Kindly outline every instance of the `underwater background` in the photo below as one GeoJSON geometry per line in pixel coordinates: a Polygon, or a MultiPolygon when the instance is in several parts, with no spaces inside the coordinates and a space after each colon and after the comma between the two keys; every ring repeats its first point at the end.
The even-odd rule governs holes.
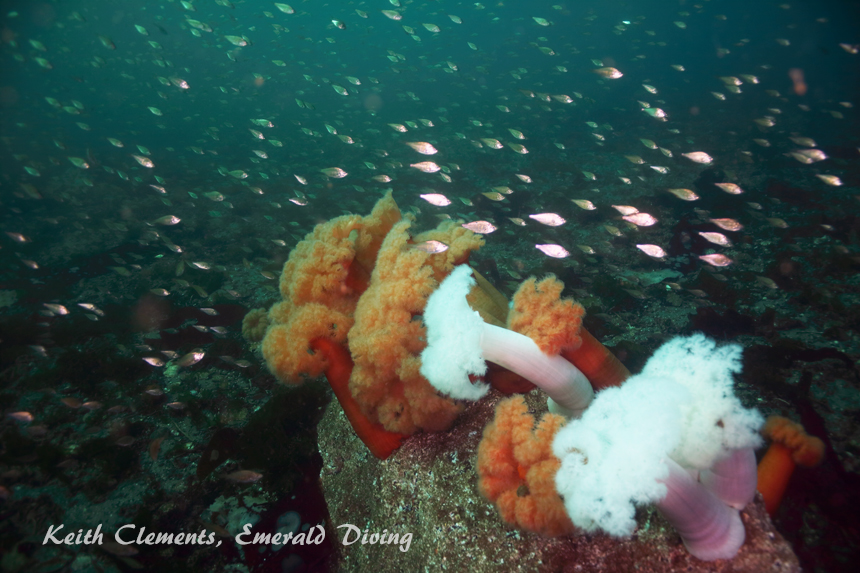
{"type": "Polygon", "coordinates": [[[848,1],[408,1],[63,1],[0,2],[0,408],[0,569],[7,571],[112,571],[141,570],[321,571],[338,569],[338,542],[332,530],[323,544],[256,550],[232,543],[244,522],[266,531],[302,531],[331,521],[321,487],[317,425],[332,394],[325,383],[286,387],[270,374],[258,346],[242,337],[242,317],[279,300],[278,276],[292,248],[317,224],[348,213],[367,214],[388,189],[418,232],[450,218],[483,235],[485,245],[469,259],[508,298],[526,277],[555,274],[587,311],[585,325],[635,373],[668,336],[697,332],[745,346],[738,393],[746,406],[794,419],[827,445],[822,465],[798,470],[773,521],[807,571],[853,571],[860,543],[860,368],[860,162],[857,97],[860,92],[860,4],[848,1]],[[66,532],[101,527],[106,534],[129,522],[151,531],[214,531],[220,545],[43,545],[48,526],[63,523],[66,532]]]}

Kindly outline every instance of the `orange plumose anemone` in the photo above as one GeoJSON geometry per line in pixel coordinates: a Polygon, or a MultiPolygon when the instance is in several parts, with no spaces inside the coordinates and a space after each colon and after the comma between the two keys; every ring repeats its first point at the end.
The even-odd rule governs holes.
{"type": "Polygon", "coordinates": [[[496,505],[504,522],[547,536],[559,536],[571,533],[576,529],[567,514],[562,499],[556,491],[555,476],[562,463],[553,455],[551,446],[554,436],[567,420],[563,416],[547,413],[536,423],[521,395],[501,401],[497,406],[494,419],[485,429],[478,451],[478,461],[479,487],[481,494],[496,505]]]}
{"type": "Polygon", "coordinates": [[[400,218],[400,212],[390,192],[381,198],[369,216],[345,215],[316,226],[293,250],[284,266],[280,280],[281,301],[272,306],[267,317],[268,327],[262,343],[262,352],[270,371],[283,383],[299,384],[306,379],[326,375],[354,430],[377,458],[385,459],[398,447],[404,436],[386,431],[382,426],[363,415],[361,408],[350,394],[348,386],[353,364],[346,346],[348,333],[354,322],[353,315],[360,296],[366,290],[379,248],[390,229],[400,218]]]}
{"type": "Polygon", "coordinates": [[[822,462],[826,450],[824,442],[819,438],[809,435],[801,425],[781,416],[773,415],[767,418],[761,434],[772,442],[758,466],[758,476],[757,489],[763,496],[767,512],[773,517],[779,507],[786,491],[791,477],[797,465],[809,468],[814,467],[822,462]]]}
{"type": "Polygon", "coordinates": [[[512,307],[508,315],[508,328],[531,337],[546,355],[560,355],[576,367],[587,377],[595,391],[611,386],[618,386],[631,375],[626,367],[581,325],[585,312],[583,307],[571,299],[561,299],[564,284],[551,275],[538,282],[534,276],[523,282],[512,299],[512,307]]]}
{"type": "Polygon", "coordinates": [[[531,337],[546,355],[557,355],[564,349],[576,349],[581,345],[580,330],[585,311],[583,307],[571,299],[561,299],[560,295],[564,287],[563,283],[551,275],[538,282],[535,277],[531,277],[522,283],[514,295],[508,318],[508,328],[531,337]]]}

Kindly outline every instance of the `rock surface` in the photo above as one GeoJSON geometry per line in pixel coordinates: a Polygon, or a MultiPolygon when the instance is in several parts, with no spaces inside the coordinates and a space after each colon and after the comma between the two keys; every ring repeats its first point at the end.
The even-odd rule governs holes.
{"type": "MultiPolygon", "coordinates": [[[[487,425],[501,396],[493,394],[468,408],[450,431],[433,434],[419,434],[406,441],[387,461],[375,460],[354,434],[337,401],[332,401],[319,427],[319,445],[324,462],[321,481],[334,529],[349,523],[367,533],[370,541],[372,534],[412,534],[408,552],[401,538],[398,544],[362,544],[361,539],[349,545],[341,544],[349,528],[336,529],[336,544],[341,554],[341,570],[357,573],[419,572],[424,571],[524,572],[566,572],[625,573],[715,572],[784,573],[801,571],[798,560],[783,537],[775,531],[759,497],[741,513],[746,529],[746,542],[734,559],[703,562],[688,554],[678,536],[656,511],[647,507],[637,513],[638,528],[630,539],[616,539],[601,533],[576,535],[552,539],[522,531],[503,523],[494,506],[481,497],[477,489],[476,453],[483,429],[487,425]]],[[[540,413],[547,408],[535,391],[526,397],[531,411],[540,413]]]]}

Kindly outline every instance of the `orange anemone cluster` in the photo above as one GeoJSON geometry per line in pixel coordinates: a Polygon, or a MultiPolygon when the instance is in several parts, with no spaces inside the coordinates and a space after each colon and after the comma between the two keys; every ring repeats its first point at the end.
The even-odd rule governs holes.
{"type": "Polygon", "coordinates": [[[769,416],[761,431],[764,436],[772,442],[758,466],[757,489],[763,496],[767,512],[773,516],[778,508],[786,490],[791,476],[796,466],[814,467],[822,461],[825,451],[824,442],[818,438],[807,434],[802,426],[784,417],[774,415],[769,416]]]}
{"type": "MultiPolygon", "coordinates": [[[[319,225],[296,246],[285,265],[280,280],[281,301],[270,308],[262,350],[270,371],[281,381],[292,385],[325,373],[356,432],[378,459],[389,456],[406,436],[421,430],[435,431],[448,429],[463,407],[440,395],[418,372],[425,331],[420,319],[428,296],[457,264],[465,263],[470,253],[483,245],[483,238],[449,221],[432,231],[410,238],[411,217],[403,218],[390,192],[379,201],[369,216],[345,215],[319,225]],[[410,245],[432,239],[446,243],[448,250],[433,255],[410,245]]],[[[500,313],[497,303],[489,312],[500,313]]]]}
{"type": "Polygon", "coordinates": [[[587,377],[595,392],[608,386],[619,386],[630,374],[629,370],[605,347],[582,326],[582,318],[585,312],[582,306],[571,299],[560,297],[565,285],[551,274],[539,282],[534,276],[523,282],[513,297],[508,319],[508,328],[532,338],[544,354],[551,355],[559,354],[579,369],[587,377]]]}
{"type": "Polygon", "coordinates": [[[486,427],[478,451],[479,489],[483,496],[496,504],[504,521],[524,529],[547,536],[565,535],[574,532],[574,526],[567,514],[563,501],[556,491],[555,476],[562,463],[553,455],[551,447],[554,435],[567,422],[563,416],[545,413],[536,425],[522,396],[514,396],[500,402],[497,407],[494,420],[486,427]]]}

